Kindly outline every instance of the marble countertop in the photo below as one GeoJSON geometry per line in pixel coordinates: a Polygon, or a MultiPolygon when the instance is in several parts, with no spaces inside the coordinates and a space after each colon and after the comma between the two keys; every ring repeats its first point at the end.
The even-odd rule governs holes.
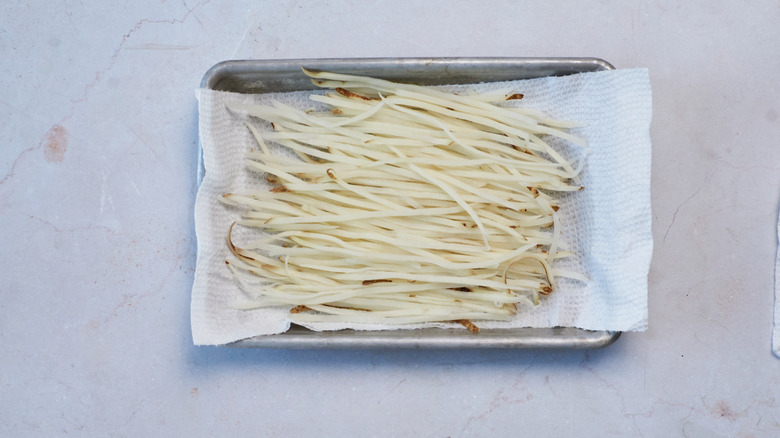
{"type": "Polygon", "coordinates": [[[780,165],[780,84],[780,9],[773,0],[743,4],[722,2],[552,2],[533,6],[498,1],[479,7],[469,2],[361,2],[171,1],[101,2],[91,0],[40,5],[17,1],[0,4],[0,244],[0,432],[1,436],[509,436],[616,436],[759,437],[780,435],[780,360],[770,353],[780,165]],[[196,254],[192,209],[196,192],[197,110],[194,92],[207,69],[221,60],[378,56],[591,56],[605,59],[619,68],[648,67],[654,98],[652,184],[654,252],[649,279],[649,331],[624,334],[614,345],[594,351],[337,351],[247,350],[192,346],[188,308],[196,254]]]}

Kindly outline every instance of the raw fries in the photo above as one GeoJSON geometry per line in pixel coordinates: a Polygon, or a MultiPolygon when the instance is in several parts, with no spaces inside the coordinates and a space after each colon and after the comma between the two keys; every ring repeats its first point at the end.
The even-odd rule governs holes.
{"type": "Polygon", "coordinates": [[[555,136],[581,146],[585,142],[565,130],[577,124],[550,119],[540,111],[501,105],[504,101],[523,98],[513,90],[485,95],[457,95],[435,89],[366,77],[304,70],[316,86],[334,90],[310,99],[328,107],[328,111],[304,111],[276,102],[271,105],[230,104],[230,110],[246,113],[273,126],[274,131],[262,134],[251,124],[247,124],[260,148],[247,154],[247,168],[264,174],[274,186],[272,190],[251,190],[223,195],[223,201],[246,209],[238,225],[263,230],[263,237],[239,247],[233,243],[231,226],[227,242],[236,259],[225,263],[248,298],[237,306],[244,309],[288,305],[292,322],[328,321],[356,323],[401,324],[454,321],[475,332],[479,330],[473,321],[510,319],[520,305],[539,302],[539,296],[553,293],[557,277],[583,278],[578,274],[557,269],[554,260],[573,255],[560,249],[555,193],[582,190],[574,181],[582,167],[571,164],[544,141],[543,136],[555,136]],[[292,149],[298,159],[271,153],[266,141],[292,149]]]}

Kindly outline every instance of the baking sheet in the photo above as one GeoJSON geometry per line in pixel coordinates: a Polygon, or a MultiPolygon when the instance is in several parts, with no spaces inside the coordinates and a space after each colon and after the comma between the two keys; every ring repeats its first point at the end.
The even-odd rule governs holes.
{"type": "MultiPolygon", "coordinates": [[[[424,85],[470,83],[512,80],[564,75],[614,69],[608,62],[592,58],[382,58],[378,59],[261,60],[227,61],[215,65],[204,75],[201,86],[213,90],[255,94],[271,92],[285,92],[315,89],[308,78],[299,71],[302,65],[315,69],[371,76],[424,85]]],[[[477,336],[464,330],[430,328],[413,330],[375,331],[357,331],[349,330],[314,332],[301,327],[294,326],[285,333],[250,338],[229,345],[243,347],[329,348],[599,348],[609,345],[619,337],[620,333],[564,328],[483,329],[477,336]]],[[[203,162],[199,160],[198,185],[204,174],[203,162]]]]}

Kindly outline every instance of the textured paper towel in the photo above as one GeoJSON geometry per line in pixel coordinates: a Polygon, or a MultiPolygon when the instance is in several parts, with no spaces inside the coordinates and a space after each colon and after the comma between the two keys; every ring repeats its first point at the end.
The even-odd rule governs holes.
{"type": "MultiPolygon", "coordinates": [[[[649,133],[651,118],[651,90],[647,69],[627,69],[518,81],[510,83],[526,97],[518,104],[543,110],[555,118],[584,122],[585,126],[572,131],[588,140],[588,154],[557,140],[554,146],[571,152],[574,159],[588,159],[580,179],[586,190],[565,196],[560,202],[562,235],[567,247],[579,255],[573,266],[591,277],[589,283],[561,280],[556,291],[535,307],[520,308],[515,318],[507,322],[479,322],[479,327],[542,327],[565,326],[596,330],[625,331],[645,330],[647,325],[647,277],[652,251],[650,187],[651,144],[649,133]]],[[[240,211],[223,205],[217,199],[225,193],[268,183],[243,167],[244,155],[255,143],[244,123],[246,117],[227,111],[225,102],[265,102],[274,99],[303,108],[313,106],[307,99],[309,92],[260,95],[242,95],[203,89],[198,91],[201,140],[205,173],[195,204],[195,222],[198,245],[198,256],[192,294],[191,320],[194,344],[222,344],[257,335],[279,333],[289,329],[288,309],[274,308],[247,311],[232,309],[242,295],[223,263],[229,255],[225,239],[229,225],[240,217],[240,211]]],[[[507,82],[470,86],[473,90],[484,91],[507,87],[507,82]]],[[[317,331],[344,328],[344,324],[328,323],[309,326],[317,331]]],[[[355,329],[398,328],[353,323],[355,329]]],[[[236,240],[241,242],[243,230],[237,230],[236,240]]],[[[270,129],[256,121],[259,130],[270,129]]],[[[437,326],[452,326],[448,324],[429,324],[437,326]]]]}

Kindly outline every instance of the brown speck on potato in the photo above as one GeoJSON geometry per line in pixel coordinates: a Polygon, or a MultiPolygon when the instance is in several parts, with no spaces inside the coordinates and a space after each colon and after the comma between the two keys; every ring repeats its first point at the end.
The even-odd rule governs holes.
{"type": "Polygon", "coordinates": [[[516,145],[512,145],[512,148],[518,151],[529,155],[536,156],[532,151],[526,148],[520,147],[516,145]]]}
{"type": "Polygon", "coordinates": [[[524,96],[525,95],[520,93],[516,93],[507,97],[506,100],[518,100],[523,98],[524,96]]]}
{"type": "Polygon", "coordinates": [[[467,328],[470,332],[475,333],[479,333],[479,328],[469,320],[467,319],[459,319],[461,320],[457,320],[453,321],[456,322],[462,325],[467,328]]]}
{"type": "Polygon", "coordinates": [[[366,312],[370,312],[373,310],[363,308],[353,307],[341,306],[330,304],[321,304],[324,306],[333,308],[344,309],[360,311],[366,312]]]}
{"type": "Polygon", "coordinates": [[[363,286],[366,286],[378,283],[391,282],[393,281],[390,279],[374,279],[372,280],[364,280],[362,283],[363,286]]]}
{"type": "Polygon", "coordinates": [[[345,89],[343,88],[336,88],[336,91],[340,94],[346,97],[364,100],[369,101],[374,100],[378,100],[380,99],[374,98],[370,98],[366,96],[361,95],[345,89]]]}
{"type": "Polygon", "coordinates": [[[312,310],[310,309],[304,305],[300,305],[293,307],[290,311],[291,314],[299,313],[307,311],[308,311],[312,310]]]}

